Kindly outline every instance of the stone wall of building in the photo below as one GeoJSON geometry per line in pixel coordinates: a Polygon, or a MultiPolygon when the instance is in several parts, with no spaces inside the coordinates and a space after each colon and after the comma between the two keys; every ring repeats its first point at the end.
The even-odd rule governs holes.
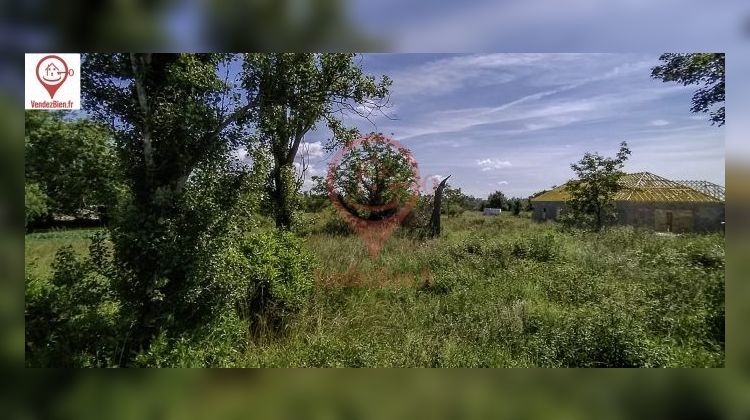
{"type": "MultiPolygon", "coordinates": [[[[688,232],[718,232],[724,230],[725,212],[725,204],[716,202],[651,202],[621,201],[616,203],[618,223],[652,229],[656,231],[669,231],[677,233],[688,232]]],[[[533,202],[533,211],[532,218],[537,221],[556,220],[564,210],[564,202],[533,202]]]]}
{"type": "Polygon", "coordinates": [[[650,228],[656,231],[671,231],[676,233],[689,232],[715,232],[722,231],[725,218],[725,203],[677,202],[658,202],[654,203],[634,202],[617,202],[618,221],[623,224],[650,228]]]}
{"type": "Polygon", "coordinates": [[[535,201],[531,203],[533,207],[532,219],[537,221],[552,220],[556,220],[562,212],[564,208],[564,202],[554,201],[556,202],[539,202],[535,201]]]}

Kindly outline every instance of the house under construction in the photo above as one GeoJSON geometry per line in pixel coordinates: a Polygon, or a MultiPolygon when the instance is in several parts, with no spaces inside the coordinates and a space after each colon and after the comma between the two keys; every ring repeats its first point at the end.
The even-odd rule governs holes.
{"type": "MultiPolygon", "coordinates": [[[[723,230],[725,218],[725,192],[724,187],[705,181],[672,181],[647,172],[626,174],[619,180],[623,188],[614,197],[618,223],[648,228],[658,231],[679,233],[688,232],[714,232],[723,230]]],[[[532,197],[533,219],[538,221],[555,220],[565,211],[565,203],[570,197],[564,185],[532,197]]]]}

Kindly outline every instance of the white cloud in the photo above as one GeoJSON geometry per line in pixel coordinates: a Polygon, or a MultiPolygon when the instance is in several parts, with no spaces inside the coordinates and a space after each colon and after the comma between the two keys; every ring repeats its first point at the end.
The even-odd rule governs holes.
{"type": "Polygon", "coordinates": [[[476,163],[481,169],[483,171],[489,171],[495,169],[501,169],[505,167],[509,167],[513,165],[508,161],[503,161],[496,159],[483,159],[481,160],[477,160],[476,163]]]}
{"type": "Polygon", "coordinates": [[[322,143],[319,141],[317,142],[313,142],[311,143],[307,142],[302,145],[301,150],[306,151],[308,157],[313,158],[319,158],[323,156],[324,152],[322,143]]]}
{"type": "Polygon", "coordinates": [[[423,189],[428,192],[433,191],[437,188],[438,184],[446,177],[438,174],[435,174],[425,177],[423,183],[423,189]]]}
{"type": "Polygon", "coordinates": [[[654,120],[649,123],[653,126],[665,126],[670,124],[669,121],[664,120],[660,119],[656,119],[658,120],[654,120]]]}
{"type": "Polygon", "coordinates": [[[611,93],[572,99],[555,99],[540,103],[540,99],[564,91],[564,88],[560,88],[539,92],[493,107],[478,107],[436,111],[429,114],[422,120],[416,121],[410,126],[400,128],[401,140],[433,134],[462,132],[480,126],[519,122],[523,123],[523,130],[505,130],[503,134],[515,134],[544,129],[555,128],[583,121],[591,121],[617,115],[641,104],[649,102],[684,91],[683,86],[659,86],[658,90],[651,88],[633,90],[621,93],[611,93]]]}
{"type": "Polygon", "coordinates": [[[393,92],[399,95],[440,95],[449,93],[469,85],[483,84],[482,85],[506,83],[515,79],[515,75],[507,71],[501,71],[506,67],[530,63],[543,58],[544,54],[488,54],[484,55],[465,55],[436,60],[406,69],[392,74],[393,84],[393,92]]]}

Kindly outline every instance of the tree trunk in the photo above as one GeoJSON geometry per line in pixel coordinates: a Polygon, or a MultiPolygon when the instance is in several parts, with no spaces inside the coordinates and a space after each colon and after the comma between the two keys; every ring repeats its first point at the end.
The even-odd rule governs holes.
{"type": "Polygon", "coordinates": [[[439,236],[441,232],[440,220],[441,208],[442,196],[444,188],[445,189],[447,181],[450,177],[450,175],[439,184],[435,191],[433,203],[433,207],[432,212],[430,223],[430,236],[433,237],[439,236]]]}
{"type": "Polygon", "coordinates": [[[276,227],[282,230],[287,230],[291,229],[293,208],[292,195],[296,191],[292,191],[290,180],[285,179],[284,167],[277,167],[273,169],[273,190],[271,196],[274,202],[274,215],[276,227]]]}

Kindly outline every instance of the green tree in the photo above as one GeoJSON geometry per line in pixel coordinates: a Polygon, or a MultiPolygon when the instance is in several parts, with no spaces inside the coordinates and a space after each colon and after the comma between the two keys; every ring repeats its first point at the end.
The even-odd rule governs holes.
{"type": "Polygon", "coordinates": [[[354,138],[357,134],[357,129],[345,128],[339,117],[347,112],[365,116],[384,105],[391,81],[384,75],[378,83],[373,76],[366,75],[356,63],[354,54],[287,54],[245,54],[242,83],[249,97],[258,99],[255,139],[268,147],[273,157],[268,187],[276,225],[282,229],[289,229],[293,222],[293,215],[298,205],[297,198],[301,184],[295,174],[293,165],[304,136],[319,124],[325,124],[332,134],[327,148],[332,149],[354,138]]]}
{"type": "Polygon", "coordinates": [[[607,224],[614,222],[616,218],[613,198],[621,188],[619,181],[623,173],[621,169],[631,153],[626,142],[621,142],[619,151],[614,158],[603,157],[597,153],[586,153],[581,160],[570,165],[578,178],[568,183],[566,187],[571,197],[566,203],[564,222],[568,224],[599,231],[607,224]]]}
{"type": "Polygon", "coordinates": [[[131,329],[128,333],[128,350],[134,352],[144,349],[155,335],[166,328],[184,330],[200,324],[208,317],[219,315],[209,303],[227,299],[226,287],[217,277],[196,275],[197,264],[206,260],[205,255],[218,247],[228,230],[233,208],[246,177],[242,170],[228,170],[228,152],[239,144],[241,129],[240,121],[245,121],[256,103],[252,97],[241,107],[230,93],[231,85],[219,77],[218,67],[229,64],[231,57],[219,54],[87,54],[82,59],[82,90],[85,109],[97,119],[110,124],[131,193],[111,229],[119,275],[113,282],[126,316],[130,318],[131,329]]]}
{"type": "Polygon", "coordinates": [[[522,208],[522,204],[520,199],[517,198],[512,200],[512,211],[514,216],[519,216],[522,208]]]}
{"type": "Polygon", "coordinates": [[[443,204],[441,212],[449,216],[459,216],[470,207],[469,198],[462,192],[460,188],[453,188],[448,185],[443,192],[443,204]]]}
{"type": "Polygon", "coordinates": [[[508,208],[508,200],[506,196],[500,191],[495,191],[488,196],[486,207],[493,208],[499,208],[505,210],[508,208]]]}
{"type": "Polygon", "coordinates": [[[48,202],[49,212],[74,216],[81,214],[81,210],[97,210],[102,217],[115,205],[122,186],[122,177],[111,133],[102,124],[86,119],[65,120],[63,113],[52,113],[44,111],[27,111],[25,115],[25,164],[27,181],[38,184],[49,198],[48,202]]]}
{"type": "Polygon", "coordinates": [[[319,176],[312,176],[311,179],[312,185],[311,189],[303,194],[303,210],[311,212],[318,212],[328,205],[330,203],[326,183],[325,177],[319,176]]]}
{"type": "Polygon", "coordinates": [[[342,204],[353,216],[368,220],[381,220],[393,215],[419,192],[414,168],[415,162],[408,158],[408,150],[398,149],[387,143],[377,140],[382,135],[376,134],[361,142],[357,147],[353,147],[344,154],[334,171],[331,181],[335,193],[342,204]]]}
{"type": "Polygon", "coordinates": [[[25,226],[28,226],[32,222],[44,216],[48,213],[48,203],[49,199],[40,187],[39,184],[33,183],[25,183],[25,226]]]}
{"type": "Polygon", "coordinates": [[[705,113],[710,112],[710,120],[713,125],[722,126],[725,122],[725,109],[723,105],[725,100],[725,55],[721,53],[698,53],[686,54],[668,53],[661,55],[659,59],[663,64],[653,67],[651,72],[651,76],[664,82],[676,82],[685,85],[703,85],[693,94],[691,111],[695,113],[700,112],[705,113]]]}

